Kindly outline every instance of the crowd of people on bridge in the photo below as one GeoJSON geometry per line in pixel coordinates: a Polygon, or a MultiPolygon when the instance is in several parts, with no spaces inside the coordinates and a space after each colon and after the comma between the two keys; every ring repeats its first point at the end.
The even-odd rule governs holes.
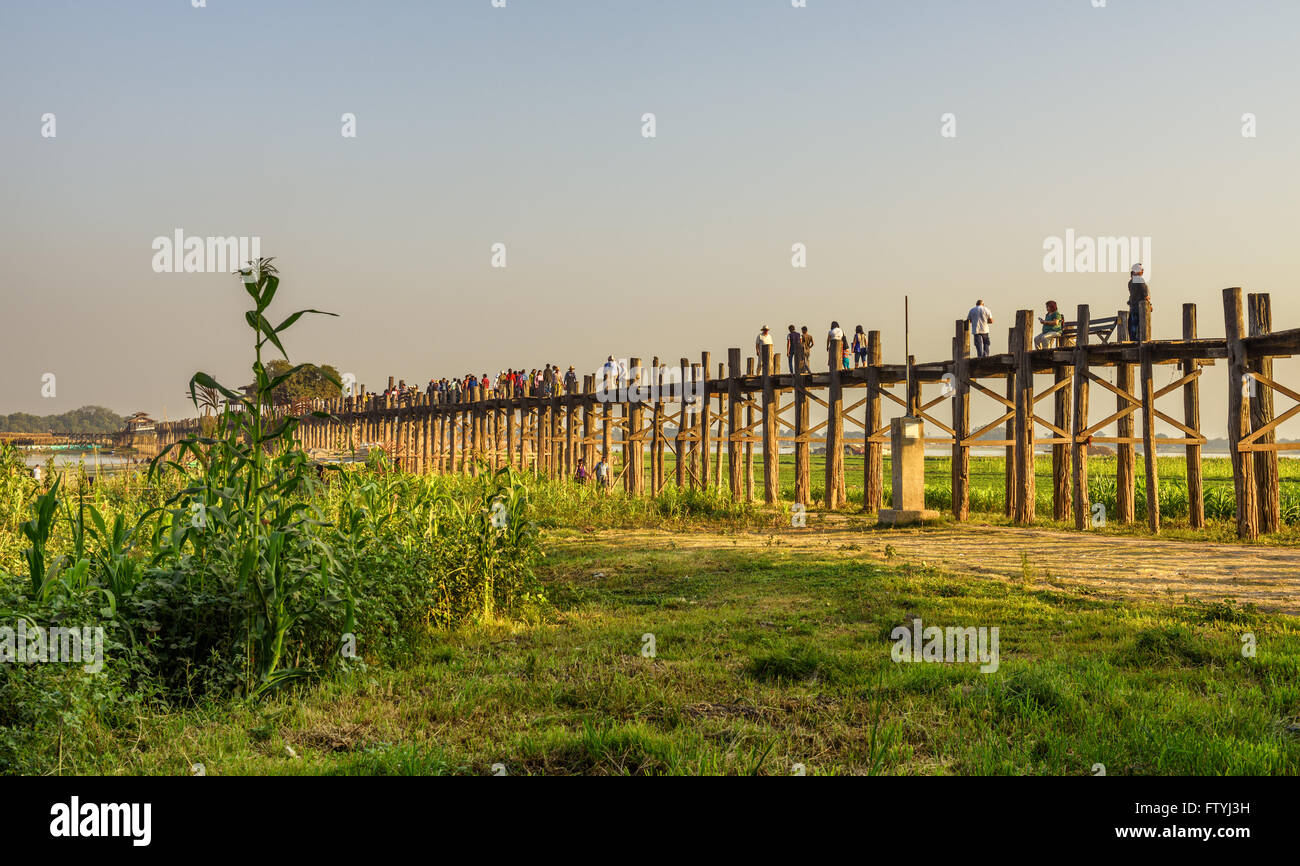
{"type": "MultiPolygon", "coordinates": [[[[827,358],[836,358],[844,371],[868,366],[868,338],[862,325],[857,325],[852,334],[847,334],[836,321],[832,321],[826,339],[827,358]]],[[[1135,341],[1139,339],[1143,312],[1151,310],[1149,287],[1146,282],[1144,266],[1139,263],[1132,267],[1128,284],[1128,339],[1135,341]]],[[[806,326],[799,328],[790,323],[786,336],[785,353],[790,360],[791,370],[803,373],[811,373],[810,361],[816,342],[806,326]]],[[[988,357],[991,351],[990,328],[994,321],[992,312],[982,299],[978,299],[967,315],[976,357],[988,357]]],[[[1045,314],[1037,319],[1042,327],[1033,342],[1035,350],[1059,346],[1068,324],[1054,299],[1045,303],[1045,314]]],[[[755,351],[759,359],[764,356],[765,348],[773,344],[770,328],[764,324],[756,338],[755,351]]]]}

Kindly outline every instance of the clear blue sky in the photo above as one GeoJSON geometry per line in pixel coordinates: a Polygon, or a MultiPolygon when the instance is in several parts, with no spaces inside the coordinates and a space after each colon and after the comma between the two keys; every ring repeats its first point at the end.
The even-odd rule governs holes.
{"type": "MultiPolygon", "coordinates": [[[[1148,0],[983,2],[809,0],[802,10],[783,0],[551,0],[384,2],[123,2],[9,2],[0,16],[0,151],[7,208],[0,217],[4,317],[0,411],[60,412],[88,403],[184,416],[183,385],[197,368],[237,384],[248,380],[241,291],[227,275],[153,273],[151,242],[158,235],[258,235],[283,269],[282,309],[317,305],[342,316],[305,323],[288,336],[292,359],[332,363],[374,389],[390,374],[410,380],[556,362],[591,371],[605,355],[675,358],[751,346],[758,325],[808,324],[820,336],[831,319],[885,331],[886,360],[902,360],[902,295],[913,297],[913,352],[922,360],[947,356],[954,323],[979,295],[995,309],[999,351],[1013,312],[1055,297],[1069,314],[1082,301],[1108,313],[1124,305],[1126,274],[1044,274],[1042,241],[1055,234],[1151,236],[1156,335],[1176,336],[1182,301],[1198,301],[1203,333],[1222,334],[1221,287],[1273,292],[1275,324],[1300,325],[1290,238],[1300,212],[1297,38],[1300,3],[1148,0]],[[492,243],[507,244],[509,268],[490,268],[492,243]],[[790,268],[794,242],[808,245],[808,269],[790,268]],[[642,113],[657,114],[658,138],[641,138],[642,113]],[[58,397],[41,399],[41,375],[57,374],[58,397]],[[342,113],[357,115],[357,138],[340,136],[342,113]],[[41,115],[57,115],[57,138],[41,138],[41,115]],[[1258,137],[1242,138],[1241,115],[1257,115],[1258,137]],[[956,114],[957,137],[939,135],[944,112],[956,114]]],[[[1206,393],[1208,432],[1222,433],[1222,379],[1213,375],[1206,393]]]]}

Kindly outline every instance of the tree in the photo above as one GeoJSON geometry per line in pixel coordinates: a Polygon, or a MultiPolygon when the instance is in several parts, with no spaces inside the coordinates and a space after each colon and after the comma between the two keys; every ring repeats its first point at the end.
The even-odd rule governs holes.
{"type": "MultiPolygon", "coordinates": [[[[332,365],[307,364],[273,390],[273,400],[276,405],[285,405],[313,399],[330,399],[342,396],[341,388],[334,382],[341,381],[341,376],[332,365]]],[[[272,380],[289,371],[292,366],[287,360],[277,359],[266,363],[267,376],[272,380]]],[[[252,388],[250,384],[245,390],[252,388]]]]}

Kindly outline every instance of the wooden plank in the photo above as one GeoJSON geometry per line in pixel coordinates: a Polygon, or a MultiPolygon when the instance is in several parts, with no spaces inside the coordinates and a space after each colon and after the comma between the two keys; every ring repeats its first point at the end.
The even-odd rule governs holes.
{"type": "MultiPolygon", "coordinates": [[[[1193,529],[1204,529],[1205,521],[1201,451],[1201,445],[1188,442],[1185,447],[1186,470],[1189,506],[1189,523],[1193,529]]],[[[1200,365],[1195,359],[1186,359],[1179,364],[1183,377],[1184,421],[1187,427],[1199,432],[1200,427],[1199,380],[1200,365]]],[[[1183,308],[1183,341],[1195,341],[1197,336],[1197,309],[1195,303],[1184,303],[1183,308]]]]}
{"type": "Polygon", "coordinates": [[[1078,333],[1073,351],[1074,361],[1073,373],[1074,378],[1073,422],[1072,429],[1077,435],[1073,436],[1072,453],[1073,513],[1076,530],[1086,530],[1090,525],[1090,496],[1088,486],[1088,438],[1078,432],[1088,428],[1089,402],[1089,360],[1088,351],[1090,339],[1090,305],[1080,304],[1077,309],[1078,333]]]}
{"type": "Polygon", "coordinates": [[[1016,467],[1016,481],[1013,511],[1013,518],[1018,525],[1031,525],[1035,519],[1036,495],[1033,460],[1034,454],[1033,400],[1034,392],[1034,374],[1031,356],[1032,342],[1033,312],[1029,310],[1019,310],[1017,314],[1016,337],[1012,344],[1017,363],[1015,382],[1016,404],[1014,460],[1016,467]]]}
{"type": "Polygon", "coordinates": [[[1145,498],[1148,527],[1153,534],[1158,534],[1161,526],[1160,501],[1158,478],[1158,465],[1154,424],[1156,419],[1155,405],[1155,389],[1153,381],[1153,369],[1150,347],[1150,308],[1144,304],[1141,312],[1140,335],[1142,341],[1141,358],[1141,370],[1143,409],[1143,436],[1145,481],[1145,498]]]}

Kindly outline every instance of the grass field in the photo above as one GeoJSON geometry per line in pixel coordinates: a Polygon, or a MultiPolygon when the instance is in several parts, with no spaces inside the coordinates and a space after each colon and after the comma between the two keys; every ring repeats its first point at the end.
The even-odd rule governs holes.
{"type": "Polygon", "coordinates": [[[1099,601],[1051,587],[959,579],[910,563],[886,564],[849,546],[818,555],[716,549],[704,555],[564,530],[550,536],[544,582],[555,609],[537,623],[487,623],[439,634],[406,665],[341,676],[304,693],[258,705],[210,706],[142,718],[131,730],[101,732],[87,762],[63,770],[94,773],[184,773],[200,762],[208,773],[471,773],[1048,774],[1139,774],[1295,773],[1300,770],[1300,639],[1294,619],[1263,616],[1231,606],[1145,605],[1099,601]],[[890,629],[915,618],[940,626],[999,626],[1001,668],[987,675],[972,664],[896,664],[890,660],[890,629]],[[1242,657],[1242,633],[1258,638],[1258,656],[1242,657]],[[655,636],[655,657],[642,656],[645,634],[655,636]]]}

